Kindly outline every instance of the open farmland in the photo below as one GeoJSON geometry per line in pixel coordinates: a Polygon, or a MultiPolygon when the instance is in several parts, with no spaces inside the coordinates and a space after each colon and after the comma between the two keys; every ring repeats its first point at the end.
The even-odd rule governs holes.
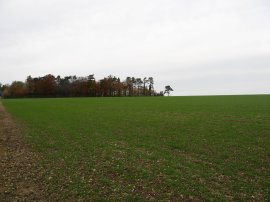
{"type": "Polygon", "coordinates": [[[258,95],[256,96],[216,96],[194,97],[148,97],[126,98],[78,98],[56,99],[20,99],[2,100],[3,105],[22,130],[32,151],[42,157],[39,163],[45,168],[44,181],[46,192],[49,196],[60,195],[63,199],[122,200],[212,200],[216,201],[245,200],[265,201],[269,200],[270,177],[270,95],[258,95]]]}

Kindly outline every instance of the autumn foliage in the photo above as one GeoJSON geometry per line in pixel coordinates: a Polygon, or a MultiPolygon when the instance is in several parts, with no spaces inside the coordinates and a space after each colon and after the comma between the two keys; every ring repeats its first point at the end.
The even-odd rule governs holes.
{"type": "Polygon", "coordinates": [[[5,85],[1,86],[2,97],[7,98],[37,97],[102,97],[125,96],[155,96],[164,95],[161,93],[157,93],[154,89],[154,81],[152,77],[142,79],[133,77],[128,77],[123,81],[120,80],[120,78],[110,75],[100,80],[96,80],[93,74],[85,77],[69,76],[62,77],[58,76],[56,77],[50,74],[40,77],[34,77],[28,76],[25,82],[18,81],[14,81],[11,85],[5,85]]]}

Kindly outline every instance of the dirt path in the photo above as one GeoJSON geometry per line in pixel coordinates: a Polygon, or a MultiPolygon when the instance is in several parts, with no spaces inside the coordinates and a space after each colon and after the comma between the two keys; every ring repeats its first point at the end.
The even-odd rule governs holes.
{"type": "Polygon", "coordinates": [[[33,153],[29,150],[22,137],[20,130],[16,126],[14,122],[9,115],[4,109],[4,108],[0,101],[0,201],[45,201],[45,195],[42,190],[42,183],[43,169],[39,166],[37,166],[38,157],[33,153]]]}

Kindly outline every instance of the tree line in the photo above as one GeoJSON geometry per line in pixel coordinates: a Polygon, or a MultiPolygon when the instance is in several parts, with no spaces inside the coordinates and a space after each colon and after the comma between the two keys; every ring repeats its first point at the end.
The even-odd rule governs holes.
{"type": "Polygon", "coordinates": [[[153,77],[146,77],[142,78],[128,77],[127,76],[125,80],[121,81],[119,77],[117,77],[110,75],[99,80],[95,79],[93,74],[85,77],[69,76],[62,77],[58,76],[56,78],[53,74],[49,74],[42,77],[34,77],[28,76],[25,82],[19,81],[15,81],[10,85],[0,85],[0,93],[3,98],[13,98],[36,97],[103,97],[126,96],[163,96],[163,91],[159,92],[159,93],[154,90],[154,81],[153,77]]]}

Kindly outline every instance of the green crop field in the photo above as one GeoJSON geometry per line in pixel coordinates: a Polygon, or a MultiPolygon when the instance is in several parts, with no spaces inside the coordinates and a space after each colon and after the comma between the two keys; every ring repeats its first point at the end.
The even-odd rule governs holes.
{"type": "Polygon", "coordinates": [[[270,201],[270,95],[257,95],[255,96],[222,96],[188,97],[147,97],[125,98],[78,98],[56,99],[19,99],[1,100],[4,106],[21,128],[32,150],[41,156],[43,160],[39,162],[47,168],[45,179],[48,189],[48,193],[59,193],[67,199],[110,200],[177,200],[250,201],[270,201]]]}

